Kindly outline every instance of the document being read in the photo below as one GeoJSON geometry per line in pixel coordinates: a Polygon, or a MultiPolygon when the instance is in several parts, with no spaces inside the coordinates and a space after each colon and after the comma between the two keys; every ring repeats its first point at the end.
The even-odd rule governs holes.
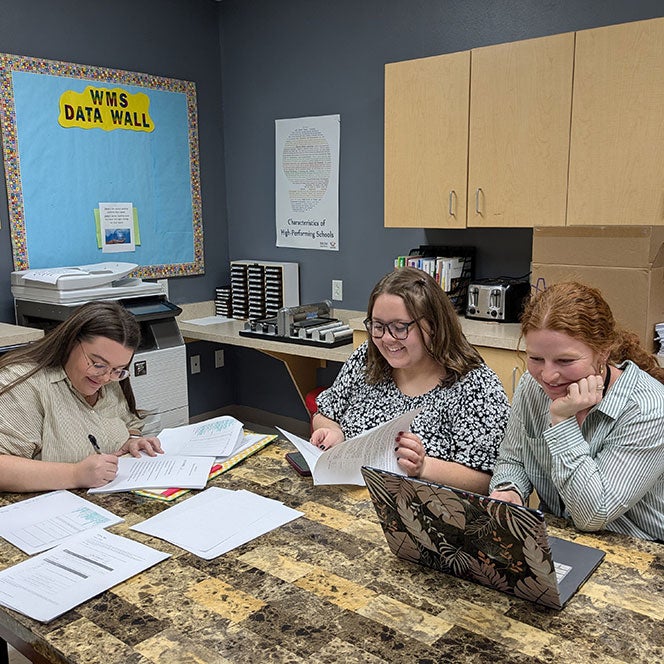
{"type": "Polygon", "coordinates": [[[143,455],[139,457],[124,456],[118,459],[118,469],[116,477],[106,485],[88,490],[90,494],[128,491],[136,489],[166,488],[173,486],[184,488],[202,489],[206,486],[211,468],[214,462],[214,457],[194,457],[160,455],[153,457],[143,455]]]}
{"type": "Polygon", "coordinates": [[[422,410],[417,409],[408,412],[353,438],[344,441],[325,451],[319,449],[310,442],[278,428],[281,433],[301,452],[311,469],[314,485],[339,484],[366,485],[360,471],[362,466],[370,466],[402,475],[406,475],[398,464],[395,452],[395,440],[399,432],[408,430],[413,420],[422,410]]]}
{"type": "Polygon", "coordinates": [[[171,555],[161,552],[138,542],[99,529],[83,533],[50,550],[0,572],[0,604],[42,622],[48,622],[81,603],[167,558],[171,555]]]}

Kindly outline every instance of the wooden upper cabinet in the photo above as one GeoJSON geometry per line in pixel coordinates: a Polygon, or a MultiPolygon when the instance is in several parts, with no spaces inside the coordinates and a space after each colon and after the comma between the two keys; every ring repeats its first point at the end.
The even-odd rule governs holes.
{"type": "Polygon", "coordinates": [[[389,64],[385,68],[385,126],[384,223],[387,227],[463,228],[466,224],[467,148],[469,96],[470,51],[389,64]]]}
{"type": "Polygon", "coordinates": [[[553,36],[481,48],[472,50],[470,116],[468,196],[468,226],[497,227],[565,226],[572,85],[574,60],[574,33],[565,33],[553,36]]]}
{"type": "Polygon", "coordinates": [[[570,155],[568,225],[661,225],[664,220],[664,19],[659,18],[577,32],[570,155]]]}

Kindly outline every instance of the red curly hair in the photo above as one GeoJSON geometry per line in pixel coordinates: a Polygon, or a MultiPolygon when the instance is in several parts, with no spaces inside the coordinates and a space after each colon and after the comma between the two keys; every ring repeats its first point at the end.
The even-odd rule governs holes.
{"type": "Polygon", "coordinates": [[[538,294],[532,297],[526,306],[521,321],[521,332],[524,337],[529,331],[545,329],[562,332],[585,344],[597,353],[608,356],[608,361],[613,364],[619,364],[626,360],[631,360],[641,368],[664,384],[664,368],[660,367],[654,355],[648,352],[641,344],[637,334],[618,327],[609,306],[598,289],[576,282],[562,282],[550,286],[538,294]]]}

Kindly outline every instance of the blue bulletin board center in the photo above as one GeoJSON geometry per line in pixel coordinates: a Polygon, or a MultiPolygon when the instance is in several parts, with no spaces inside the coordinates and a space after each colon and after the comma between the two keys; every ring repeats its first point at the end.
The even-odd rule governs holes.
{"type": "Polygon", "coordinates": [[[95,67],[0,54],[1,107],[0,112],[14,264],[16,270],[67,266],[116,260],[136,263],[140,266],[134,276],[163,277],[204,273],[195,90],[192,82],[95,67]],[[103,213],[111,205],[129,207],[130,228],[119,231],[104,226],[109,220],[103,213]]]}

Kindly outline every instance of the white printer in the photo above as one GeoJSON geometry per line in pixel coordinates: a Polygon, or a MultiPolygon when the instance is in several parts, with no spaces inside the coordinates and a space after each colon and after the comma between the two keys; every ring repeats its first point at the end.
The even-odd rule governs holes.
{"type": "Polygon", "coordinates": [[[130,377],[138,408],[149,413],[143,430],[147,434],[156,434],[164,428],[188,424],[189,418],[185,346],[175,318],[181,312],[180,308],[168,301],[160,284],[126,276],[138,266],[132,263],[107,262],[89,265],[18,271],[11,273],[11,289],[14,297],[17,324],[42,329],[47,331],[66,319],[75,308],[86,302],[96,300],[116,300],[135,316],[141,327],[141,343],[132,361],[130,377]]]}

